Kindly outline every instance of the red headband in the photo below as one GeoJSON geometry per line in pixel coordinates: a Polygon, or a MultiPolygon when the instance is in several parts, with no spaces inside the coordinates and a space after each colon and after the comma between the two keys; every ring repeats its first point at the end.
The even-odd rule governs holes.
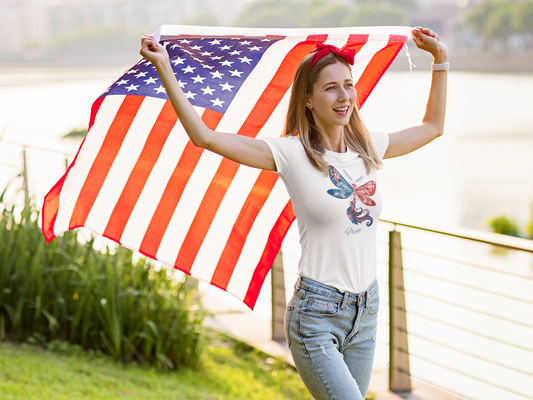
{"type": "Polygon", "coordinates": [[[330,53],[334,53],[338,55],[344,59],[349,65],[354,65],[355,49],[344,48],[340,49],[335,46],[329,44],[325,44],[319,41],[316,45],[316,49],[314,50],[315,54],[310,68],[312,68],[315,63],[321,58],[326,55],[330,53]]]}

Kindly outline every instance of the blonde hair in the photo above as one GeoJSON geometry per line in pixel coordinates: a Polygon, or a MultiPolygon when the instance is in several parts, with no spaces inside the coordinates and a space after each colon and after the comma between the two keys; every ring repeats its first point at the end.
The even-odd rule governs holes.
{"type": "MultiPolygon", "coordinates": [[[[320,73],[324,67],[339,62],[350,68],[349,64],[341,57],[333,53],[328,54],[322,57],[310,68],[315,53],[310,53],[302,59],[296,71],[293,83],[283,136],[298,136],[312,165],[327,175],[330,167],[323,157],[325,152],[322,143],[322,133],[315,123],[311,110],[306,107],[308,96],[312,95],[314,86],[318,80],[320,73]]],[[[368,175],[373,167],[378,169],[383,165],[373,145],[369,131],[364,124],[356,106],[351,114],[349,122],[344,128],[344,135],[345,141],[350,150],[360,155],[364,162],[368,175]]]]}

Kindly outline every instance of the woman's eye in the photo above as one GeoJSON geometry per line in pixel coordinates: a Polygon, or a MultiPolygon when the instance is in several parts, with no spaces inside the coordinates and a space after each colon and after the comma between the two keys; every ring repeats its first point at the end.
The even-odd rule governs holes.
{"type": "Polygon", "coordinates": [[[335,86],[331,86],[326,89],[326,90],[330,91],[335,89],[335,86]]]}

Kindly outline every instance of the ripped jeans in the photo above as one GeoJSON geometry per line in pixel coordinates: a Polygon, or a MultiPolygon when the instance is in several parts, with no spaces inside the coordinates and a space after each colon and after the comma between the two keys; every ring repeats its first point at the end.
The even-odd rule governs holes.
{"type": "Polygon", "coordinates": [[[376,280],[364,293],[341,292],[332,287],[301,276],[295,286],[294,294],[287,306],[285,317],[285,325],[287,342],[297,369],[303,381],[315,400],[364,400],[369,386],[373,363],[376,340],[377,316],[379,305],[378,285],[376,280]]]}

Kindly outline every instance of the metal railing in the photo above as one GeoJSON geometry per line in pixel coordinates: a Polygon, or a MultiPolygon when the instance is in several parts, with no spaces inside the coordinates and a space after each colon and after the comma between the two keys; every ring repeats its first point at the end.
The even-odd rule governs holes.
{"type": "MultiPolygon", "coordinates": [[[[411,391],[411,376],[416,377],[452,392],[474,399],[504,398],[509,399],[533,399],[533,241],[469,229],[440,227],[401,219],[383,218],[380,223],[381,235],[379,256],[378,280],[382,289],[382,309],[388,306],[389,315],[381,313],[380,325],[387,325],[388,340],[378,337],[378,344],[388,348],[389,389],[396,392],[411,391]],[[429,370],[468,381],[466,389],[453,384],[448,385],[453,379],[432,380],[420,372],[422,363],[429,370]],[[472,345],[460,342],[460,337],[466,337],[472,345]],[[464,276],[449,271],[467,271],[464,276]],[[427,241],[443,243],[427,246],[427,241]],[[434,332],[446,332],[451,338],[434,332]],[[506,313],[507,308],[518,311],[506,313]],[[513,333],[506,337],[504,331],[513,333]],[[441,358],[446,353],[454,355],[441,358]],[[429,268],[431,263],[439,264],[429,268]],[[408,241],[403,243],[404,235],[408,241]]],[[[283,271],[280,256],[274,264],[272,275],[272,324],[273,340],[284,340],[283,317],[286,298],[284,287],[279,278],[283,271]]]]}

